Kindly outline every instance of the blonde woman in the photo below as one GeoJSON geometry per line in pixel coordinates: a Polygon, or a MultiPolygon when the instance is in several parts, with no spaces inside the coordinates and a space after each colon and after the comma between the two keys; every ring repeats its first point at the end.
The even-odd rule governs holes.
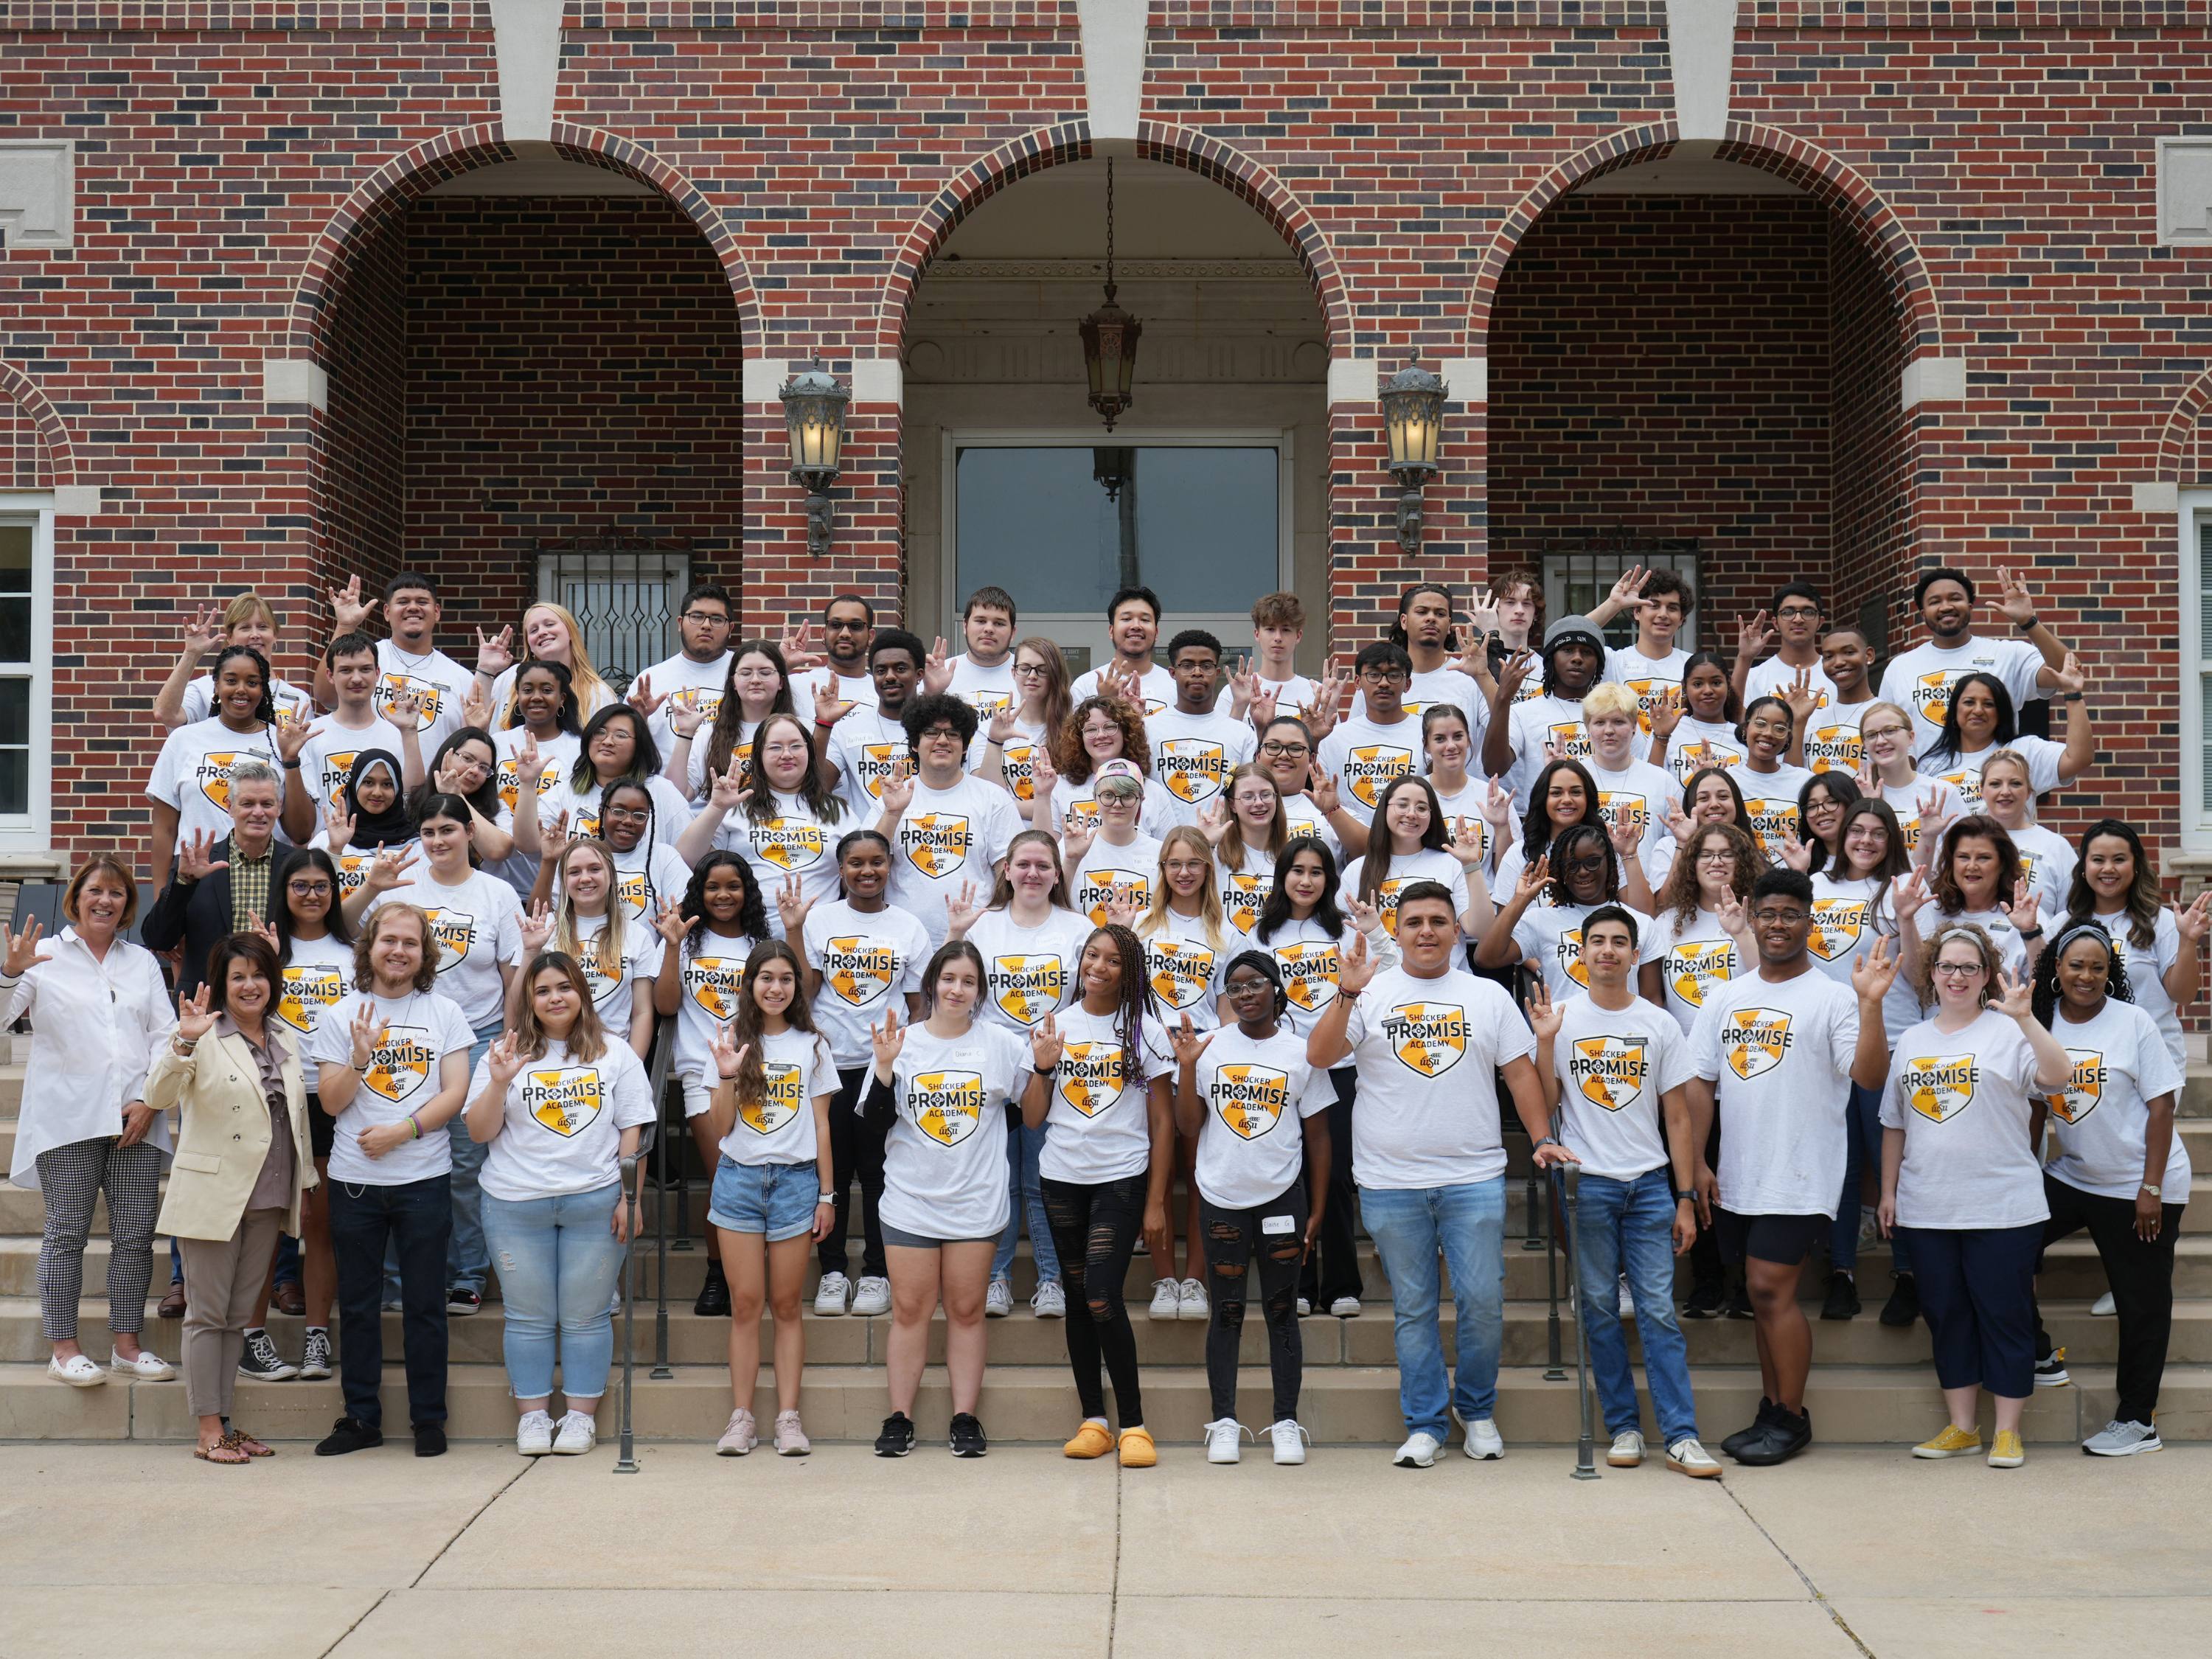
{"type": "MultiPolygon", "coordinates": [[[[208,651],[237,645],[253,648],[273,663],[276,656],[277,624],[273,609],[256,592],[249,589],[234,596],[217,614],[212,605],[187,617],[181,630],[183,650],[155,698],[155,716],[166,727],[173,729],[206,720],[216,713],[213,676],[192,672],[208,651]]],[[[269,687],[281,720],[302,725],[314,718],[314,705],[308,692],[276,676],[269,687]]]]}
{"type": "MultiPolygon", "coordinates": [[[[547,950],[570,957],[579,963],[601,1024],[628,1042],[640,1060],[649,1058],[653,1024],[653,985],[665,952],[663,939],[650,921],[629,916],[615,897],[619,874],[612,850],[601,840],[580,840],[568,842],[556,864],[560,900],[550,910],[542,905],[520,922],[520,942],[511,962],[517,969],[547,950]]],[[[519,973],[509,988],[507,1016],[509,1025],[519,1023],[526,988],[519,973]]]]}
{"type": "MultiPolygon", "coordinates": [[[[525,649],[522,660],[556,662],[568,669],[583,721],[620,698],[592,665],[580,624],[567,607],[543,601],[525,611],[521,629],[525,649]]],[[[519,660],[513,650],[514,629],[503,627],[495,636],[480,635],[475,686],[494,706],[499,725],[511,724],[515,709],[515,683],[519,660]]]]}
{"type": "Polygon", "coordinates": [[[1231,771],[1220,799],[1201,810],[1198,824],[1213,847],[1224,918],[1240,933],[1249,933],[1272,890],[1275,866],[1290,838],[1289,821],[1273,778],[1256,763],[1249,763],[1231,771]]]}

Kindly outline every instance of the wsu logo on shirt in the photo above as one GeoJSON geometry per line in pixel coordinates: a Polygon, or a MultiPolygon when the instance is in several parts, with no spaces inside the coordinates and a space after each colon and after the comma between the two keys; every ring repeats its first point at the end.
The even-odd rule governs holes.
{"type": "Polygon", "coordinates": [[[2072,1067],[2068,1082],[2062,1091],[2049,1093],[2045,1097],[2051,1111],[2064,1123],[2078,1124],[2098,1107],[2106,1079],[2106,1067],[2101,1051],[2084,1048],[2068,1048],[2066,1052],[2072,1067]]]}
{"type": "Polygon", "coordinates": [[[1287,1104],[1288,1073],[1273,1067],[1248,1063],[1221,1065],[1209,1085],[1209,1102],[1221,1122],[1242,1139],[1258,1139],[1277,1126],[1287,1104]]]}
{"type": "Polygon", "coordinates": [[[1096,927],[1106,925],[1109,904],[1124,903],[1141,912],[1150,902],[1150,878],[1141,871],[1100,866],[1085,872],[1079,881],[1073,908],[1087,915],[1096,927]]]}
{"type": "Polygon", "coordinates": [[[804,820],[778,817],[748,827],[747,835],[755,852],[766,863],[777,869],[793,873],[804,872],[819,862],[828,849],[828,835],[822,825],[804,820]]]}
{"type": "Polygon", "coordinates": [[[803,1105],[801,1068],[793,1064],[763,1061],[764,1090],[758,1100],[738,1102],[738,1121],[763,1136],[773,1134],[791,1122],[803,1105]]]}
{"type": "Polygon", "coordinates": [[[1676,945],[1668,952],[1666,969],[1667,982],[1677,996],[1690,1007],[1702,1008],[1711,988],[1734,977],[1736,967],[1735,947],[1731,940],[1691,941],[1676,945]]]}
{"type": "Polygon", "coordinates": [[[686,958],[682,971],[682,993],[712,1018],[727,1022],[737,1015],[745,962],[743,957],[694,957],[686,958]]]}
{"type": "Polygon", "coordinates": [[[911,759],[909,748],[902,742],[864,744],[858,754],[854,769],[860,783],[871,799],[879,799],[885,783],[905,774],[911,759]]]}
{"type": "Polygon", "coordinates": [[[979,1073],[963,1070],[945,1070],[915,1074],[909,1087],[908,1109],[915,1127],[928,1139],[948,1148],[957,1145],[974,1133],[981,1119],[984,1097],[983,1079],[979,1073]]]}
{"type": "Polygon", "coordinates": [[[933,880],[944,880],[958,872],[966,865],[973,843],[969,817],[940,812],[906,816],[901,820],[897,842],[917,872],[933,880]]]}
{"type": "Polygon", "coordinates": [[[1178,1012],[1197,1006],[1211,983],[1216,954],[1212,949],[1197,942],[1158,939],[1147,943],[1151,988],[1169,1010],[1178,1012]]]}
{"type": "MultiPolygon", "coordinates": [[[[1761,854],[1778,854],[1785,836],[1796,835],[1798,825],[1798,811],[1795,799],[1784,798],[1771,799],[1746,795],[1744,804],[1754,841],[1761,854]]],[[[1751,775],[1747,773],[1738,773],[1739,780],[1751,775]]]]}
{"type": "Polygon", "coordinates": [[[1978,1078],[1978,1062],[1971,1054],[1944,1057],[1915,1057],[1907,1060],[1899,1073],[1896,1087],[1913,1110],[1929,1121],[1940,1124],[1952,1120],[1972,1102],[1978,1078]]]}
{"type": "Polygon", "coordinates": [[[1606,1036],[1575,1040],[1569,1058],[1569,1077],[1583,1099],[1607,1111],[1617,1112],[1635,1103],[1643,1094],[1650,1069],[1644,1042],[1640,1039],[1606,1036]]]}
{"type": "Polygon", "coordinates": [[[1220,744],[1197,738],[1171,738],[1162,743],[1155,752],[1155,764],[1163,784],[1176,799],[1188,805],[1202,805],[1220,795],[1229,769],[1224,750],[1220,744]]]}
{"type": "Polygon", "coordinates": [[[1723,1021],[1719,1038],[1723,1056],[1733,1073],[1747,1081],[1778,1066],[1792,1042],[1792,1016],[1783,1011],[1761,1007],[1747,1007],[1731,1012],[1723,1021]]]}
{"type": "Polygon", "coordinates": [[[1285,994],[1291,1005],[1307,1013],[1318,1013],[1327,1007],[1337,994],[1340,962],[1339,945],[1333,942],[1309,942],[1273,948],[1272,952],[1283,971],[1285,994]]]}
{"type": "Polygon", "coordinates": [[[424,908],[439,953],[436,971],[441,974],[465,961],[472,949],[476,917],[448,908],[424,908]]]}
{"type": "Polygon", "coordinates": [[[1412,773],[1414,769],[1414,751],[1408,747],[1376,744],[1352,747],[1346,755],[1340,778],[1345,791],[1370,811],[1377,805],[1382,789],[1395,778],[1412,773]]]}
{"type": "Polygon", "coordinates": [[[1056,1077],[1056,1087],[1061,1099],[1072,1109],[1085,1117],[1092,1117],[1118,1099],[1124,1087],[1125,1056],[1121,1046],[1097,1042],[1066,1043],[1056,1077]]]}
{"type": "Polygon", "coordinates": [[[278,1018],[292,1030],[304,1036],[313,1031],[321,1010],[335,1004],[345,992],[344,976],[337,967],[286,966],[283,970],[283,994],[276,1010],[278,1018]]]}
{"type": "Polygon", "coordinates": [[[541,1126],[565,1138],[574,1137],[598,1118],[604,1103],[599,1072],[593,1066],[574,1066],[549,1070],[527,1070],[520,1081],[524,1111],[541,1126]]]}
{"type": "Polygon", "coordinates": [[[374,1093],[395,1103],[421,1086],[430,1075],[436,1058],[427,1041],[425,1028],[385,1026],[376,1042],[362,1083],[374,1093]]]}
{"type": "Polygon", "coordinates": [[[1413,1001],[1396,1006],[1384,1018],[1381,1025],[1397,1060],[1424,1078],[1437,1078],[1455,1066],[1465,1054],[1468,1032],[1465,1010],[1458,1005],[1413,1001]]]}
{"type": "Polygon", "coordinates": [[[1003,955],[992,957],[988,976],[993,1001],[1010,1019],[1025,1027],[1032,1026],[1060,1006],[1067,976],[1062,958],[1055,955],[1003,955]]]}
{"type": "Polygon", "coordinates": [[[1855,949],[1865,927],[1870,901],[1833,898],[1815,900],[1807,947],[1816,958],[1827,963],[1839,960],[1855,949]]]}
{"type": "Polygon", "coordinates": [[[1224,880],[1220,896],[1226,920],[1239,932],[1249,933],[1255,925],[1260,913],[1272,892],[1274,884],[1273,874],[1230,875],[1224,880]]]}
{"type": "Polygon", "coordinates": [[[1862,745],[1857,726],[1836,724],[1812,726],[1806,734],[1803,750],[1806,766],[1816,775],[1830,771],[1855,772],[1862,758],[1862,745]]]}
{"type": "Polygon", "coordinates": [[[820,971],[824,982],[842,1003],[855,1008],[868,1007],[883,998],[898,972],[900,963],[895,947],[885,942],[857,936],[841,936],[826,940],[820,971]]]}
{"type": "Polygon", "coordinates": [[[396,698],[410,691],[421,699],[416,729],[418,732],[428,730],[436,720],[441,709],[445,689],[435,682],[402,673],[380,674],[372,701],[379,714],[397,726],[392,712],[396,698]]]}

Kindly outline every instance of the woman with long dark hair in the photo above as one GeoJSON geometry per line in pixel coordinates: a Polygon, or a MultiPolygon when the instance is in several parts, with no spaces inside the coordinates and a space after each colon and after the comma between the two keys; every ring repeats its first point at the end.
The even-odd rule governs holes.
{"type": "MultiPolygon", "coordinates": [[[[761,725],[772,714],[799,715],[788,670],[781,649],[772,641],[757,639],[732,652],[724,692],[710,721],[695,707],[671,704],[667,720],[675,738],[660,774],[689,799],[704,799],[715,778],[729,772],[755,740],[761,725]]],[[[811,708],[799,721],[805,726],[811,708]]]]}
{"type": "Polygon", "coordinates": [[[2212,891],[2202,892],[2185,908],[2167,906],[2138,832],[2123,821],[2106,817],[2090,825],[2081,839],[2081,855],[2067,896],[2067,921],[2091,918],[2106,927],[2121,951],[2137,1005],[2154,1019],[2177,1064],[2186,1064],[2179,1012],[2197,997],[2202,986],[2203,939],[2212,930],[2212,891]]]}

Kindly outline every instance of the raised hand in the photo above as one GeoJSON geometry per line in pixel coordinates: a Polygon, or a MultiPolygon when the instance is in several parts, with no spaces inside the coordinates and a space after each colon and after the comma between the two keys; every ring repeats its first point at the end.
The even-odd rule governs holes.
{"type": "Polygon", "coordinates": [[[715,1064],[717,1075],[726,1080],[734,1079],[742,1066],[750,1045],[738,1045],[735,1040],[735,1024],[734,1020],[728,1022],[717,1022],[710,1046],[710,1054],[715,1064]]]}
{"type": "Polygon", "coordinates": [[[829,727],[841,720],[857,706],[854,702],[832,696],[817,698],[814,705],[815,720],[817,727],[829,727]]]}
{"type": "Polygon", "coordinates": [[[2036,889],[2027,880],[2016,880],[2010,898],[2003,902],[2003,908],[2016,929],[2025,933],[2035,927],[2039,918],[2036,889]]]}
{"type": "Polygon", "coordinates": [[[1376,963],[1368,946],[1364,933],[1355,933],[1344,946],[1340,957],[1339,987],[1340,994],[1356,997],[1373,981],[1376,969],[1376,963]]]}
{"type": "Polygon", "coordinates": [[[1225,836],[1228,826],[1227,800],[1225,796],[1218,796],[1200,807],[1196,815],[1196,826],[1212,846],[1218,848],[1225,836]]]}
{"type": "Polygon", "coordinates": [[[683,915],[680,902],[672,897],[660,899],[653,919],[654,930],[665,944],[679,945],[690,931],[691,921],[683,915]]]}
{"type": "Polygon", "coordinates": [[[490,1083],[493,1090],[504,1092],[526,1064],[519,1033],[510,1029],[495,1041],[487,1051],[486,1060],[490,1083]]]}
{"type": "Polygon", "coordinates": [[[2212,889],[2200,894],[2190,905],[2176,908],[2175,918],[2177,931],[2183,943],[2193,948],[2202,943],[2208,933],[2212,933],[2212,889]]]}
{"type": "Polygon", "coordinates": [[[1900,926],[1911,920],[1929,899],[1925,867],[1917,865],[1892,882],[1891,902],[1893,916],[1900,926]]]}
{"type": "Polygon", "coordinates": [[[1716,920],[1728,936],[1733,939],[1742,937],[1747,931],[1747,905],[1744,900],[1731,890],[1723,895],[1715,905],[1716,920]]]}
{"type": "Polygon", "coordinates": [[[1340,903],[1345,915],[1358,934],[1370,934],[1382,925],[1382,915],[1378,905],[1363,899],[1354,893],[1347,890],[1340,893],[1340,903]]]}
{"type": "Polygon", "coordinates": [[[1640,610],[1644,603],[1644,593],[1650,574],[1643,566],[1636,565],[1626,569],[1613,586],[1608,596],[1613,604],[1619,609],[1633,612],[1640,610]]]}
{"type": "Polygon", "coordinates": [[[910,772],[902,769],[882,784],[878,799],[881,805],[886,812],[895,817],[903,814],[911,804],[917,782],[910,772]]]}
{"type": "Polygon", "coordinates": [[[1819,708],[1824,695],[1811,684],[1811,668],[1802,668],[1796,672],[1787,684],[1778,690],[1778,694],[1790,710],[1796,730],[1802,732],[1811,717],[1819,708]]]}
{"type": "Polygon", "coordinates": [[[715,811],[726,814],[744,805],[750,800],[752,793],[745,785],[743,763],[740,758],[733,755],[726,769],[720,774],[710,773],[708,804],[715,811]]]}
{"type": "Polygon", "coordinates": [[[1863,1008],[1878,1008],[1895,981],[1900,968],[1900,954],[1893,941],[1877,935],[1852,965],[1851,980],[1854,992],[1863,1008]]]}
{"type": "Polygon", "coordinates": [[[1054,1018],[1048,1013],[1030,1033],[1030,1043],[1033,1067],[1040,1073],[1048,1073],[1060,1064],[1065,1045],[1058,1032],[1054,1018]]]}
{"type": "Polygon", "coordinates": [[[1496,780],[1488,780],[1486,792],[1478,808],[1480,817],[1500,837],[1510,832],[1514,803],[1513,793],[1496,780]]]}
{"type": "Polygon", "coordinates": [[[946,641],[941,636],[937,636],[925,659],[921,671],[921,690],[925,695],[939,695],[949,690],[954,672],[946,641]]]}
{"type": "Polygon", "coordinates": [[[1636,856],[1643,838],[1644,817],[1641,811],[1625,807],[1615,811],[1604,823],[1607,836],[1616,851],[1624,860],[1636,856]]]}
{"type": "Polygon", "coordinates": [[[2055,690],[2063,696],[2085,692],[2087,683],[2086,673],[2075,653],[2069,651],[2065,653],[2062,666],[2057,672],[2055,690]]]}
{"type": "Polygon", "coordinates": [[[667,694],[655,694],[650,686],[649,675],[641,673],[631,684],[625,699],[627,704],[642,717],[649,720],[667,700],[667,694]]]}
{"type": "Polygon", "coordinates": [[[210,1008],[212,986],[204,983],[192,996],[181,999],[179,1006],[178,1036],[187,1044],[195,1042],[205,1035],[217,1021],[218,1014],[210,1008]]]}
{"type": "Polygon", "coordinates": [[[1179,1024],[1170,1027],[1168,1036],[1173,1055],[1179,1066],[1194,1065],[1210,1044],[1215,1033],[1212,1032],[1200,1033],[1194,1028],[1189,1012],[1184,1011],[1180,1017],[1179,1024]]]}
{"type": "Polygon", "coordinates": [[[249,930],[282,957],[283,945],[275,929],[266,920],[258,915],[249,915],[249,930]]]}
{"type": "Polygon", "coordinates": [[[222,640],[221,613],[219,607],[210,605],[185,615],[180,630],[183,650],[187,656],[197,657],[215,647],[222,640]]]}
{"type": "Polygon", "coordinates": [[[1304,793],[1324,817],[1341,810],[1340,786],[1335,776],[1322,769],[1317,762],[1310,768],[1309,787],[1304,793]]]}
{"type": "Polygon", "coordinates": [[[2036,600],[2027,585],[2016,570],[2004,569],[2000,572],[2000,591],[1990,602],[2015,627],[2033,623],[2037,617],[2036,600]]]}
{"type": "Polygon", "coordinates": [[[1018,712],[1011,703],[994,710],[988,720],[986,734],[988,741],[1003,747],[1019,734],[1019,723],[1018,712]]]}
{"type": "Polygon", "coordinates": [[[1916,808],[1920,836],[1923,842],[1940,836],[1951,819],[1946,810],[1946,797],[1944,790],[1940,786],[1916,794],[1916,808]]]}
{"type": "Polygon", "coordinates": [[[1670,800],[1668,805],[1666,827],[1677,843],[1678,854],[1687,848],[1697,827],[1679,800],[1670,800]]]}
{"type": "Polygon", "coordinates": [[[1550,881],[1547,856],[1540,854],[1527,861],[1516,878],[1515,894],[1516,902],[1524,906],[1536,902],[1550,881]]]}
{"type": "Polygon", "coordinates": [[[511,625],[502,627],[496,634],[489,635],[477,629],[478,649],[476,672],[494,680],[515,663],[512,647],[514,630],[511,625]]]}
{"type": "Polygon", "coordinates": [[[1998,974],[1996,988],[1989,1003],[1990,1010],[2019,1023],[2033,1020],[2031,986],[2028,978],[2016,976],[2001,968],[1998,974]]]}
{"type": "Polygon", "coordinates": [[[1310,738],[1316,745],[1339,723],[1344,702],[1352,684],[1351,678],[1331,667],[1318,683],[1307,717],[1310,738]]]}
{"type": "Polygon", "coordinates": [[[392,725],[404,730],[410,726],[420,729],[424,697],[422,692],[411,684],[406,684],[395,690],[391,697],[386,718],[392,725]]]}
{"type": "Polygon", "coordinates": [[[462,720],[464,726],[488,732],[494,730],[496,715],[494,705],[488,693],[479,688],[476,680],[471,678],[465,693],[462,706],[462,720]]]}
{"type": "Polygon", "coordinates": [[[1031,789],[1033,800],[1049,800],[1060,778],[1045,743],[1040,742],[1034,747],[1031,763],[1031,789]]]}
{"type": "Polygon", "coordinates": [[[555,930],[555,918],[549,902],[541,899],[535,902],[519,921],[523,957],[527,960],[544,950],[555,930]]]}
{"type": "Polygon", "coordinates": [[[986,909],[974,882],[963,882],[957,892],[949,896],[946,903],[948,925],[951,939],[963,939],[986,909]]]}
{"type": "Polygon", "coordinates": [[[357,574],[351,575],[343,588],[330,592],[328,596],[333,612],[336,633],[342,634],[358,630],[363,627],[380,602],[374,599],[363,602],[361,598],[361,577],[357,574]]]}
{"type": "Polygon", "coordinates": [[[215,859],[212,854],[217,841],[210,832],[196,830],[178,852],[178,872],[185,882],[193,882],[207,878],[216,871],[228,868],[228,860],[215,859]]]}
{"type": "Polygon", "coordinates": [[[896,1009],[887,999],[883,1021],[869,1027],[874,1067],[878,1075],[888,1078],[905,1043],[907,1030],[899,1022],[896,1009]]]}
{"type": "Polygon", "coordinates": [[[1650,734],[1657,738],[1670,738],[1684,715],[1685,707],[1680,688],[1670,686],[1652,700],[1648,713],[1650,734]]]}
{"type": "Polygon", "coordinates": [[[1504,661],[1497,678],[1497,701],[1508,707],[1517,699],[1523,685],[1538,666],[1534,653],[1524,650],[1509,654],[1504,661]]]}
{"type": "Polygon", "coordinates": [[[1447,844],[1447,849],[1472,876],[1486,861],[1488,837],[1478,828],[1462,820],[1447,844]]]}
{"type": "Polygon", "coordinates": [[[364,878],[364,884],[371,894],[385,892],[404,884],[408,873],[419,860],[419,848],[412,843],[395,850],[387,850],[380,842],[364,878]]]}
{"type": "Polygon", "coordinates": [[[349,1026],[353,1066],[357,1072],[370,1065],[376,1048],[384,1040],[386,1028],[373,1001],[365,999],[356,1010],[349,1026]]]}
{"type": "Polygon", "coordinates": [[[1532,986],[1527,1003],[1527,1014],[1534,1034],[1540,1039],[1555,1037],[1563,1024],[1564,1005],[1554,1001],[1542,981],[1539,980],[1532,986]]]}
{"type": "Polygon", "coordinates": [[[1498,605],[1494,590],[1486,587],[1470,593],[1468,613],[1471,629],[1486,635],[1497,633],[1499,626],[1498,605]]]}
{"type": "Polygon", "coordinates": [[[512,757],[515,765],[519,787],[534,796],[541,792],[544,768],[542,758],[534,738],[525,728],[516,741],[512,757]]]}
{"type": "Polygon", "coordinates": [[[41,932],[40,922],[34,917],[28,921],[21,933],[12,933],[4,922],[0,922],[0,949],[4,949],[4,965],[0,965],[0,971],[11,980],[21,978],[37,960],[36,948],[41,932]]]}
{"type": "Polygon", "coordinates": [[[439,793],[465,795],[466,792],[461,788],[459,779],[459,763],[453,755],[449,755],[438,766],[434,777],[435,788],[439,793]]]}
{"type": "Polygon", "coordinates": [[[1249,657],[1232,665],[1227,677],[1231,696],[1231,717],[1242,721],[1250,716],[1254,702],[1261,691],[1258,674],[1249,657]]]}
{"type": "Polygon", "coordinates": [[[1780,845],[1780,855],[1783,862],[1790,869],[1800,873],[1809,873],[1811,866],[1811,852],[1791,829],[1784,828],[1782,832],[1780,845]]]}
{"type": "Polygon", "coordinates": [[[1103,908],[1107,923],[1134,931],[1142,912],[1135,894],[1138,890],[1133,886],[1117,884],[1110,889],[1103,908]]]}
{"type": "Polygon", "coordinates": [[[703,709],[695,702],[669,702],[665,704],[667,722],[672,732],[678,738],[692,738],[707,721],[707,716],[703,709]]]}
{"type": "Polygon", "coordinates": [[[541,860],[556,862],[569,843],[570,813],[565,809],[554,814],[550,823],[541,822],[540,832],[541,860]]]}
{"type": "Polygon", "coordinates": [[[1080,822],[1071,813],[1063,824],[1061,841],[1063,868],[1072,873],[1095,841],[1097,833],[1096,824],[1080,822]]]}
{"type": "Polygon", "coordinates": [[[808,649],[812,641],[820,637],[819,630],[813,623],[803,620],[783,631],[780,642],[780,651],[785,660],[787,672],[796,676],[803,669],[819,665],[822,659],[808,649]]]}
{"type": "Polygon", "coordinates": [[[1763,609],[1739,624],[1737,653],[1738,659],[1753,659],[1774,647],[1778,635],[1768,612],[1763,609]]]}

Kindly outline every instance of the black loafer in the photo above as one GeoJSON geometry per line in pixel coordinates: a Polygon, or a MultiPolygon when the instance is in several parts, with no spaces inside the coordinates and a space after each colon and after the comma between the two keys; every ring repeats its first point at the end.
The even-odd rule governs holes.
{"type": "Polygon", "coordinates": [[[434,1423],[413,1425],[415,1455],[418,1457],[432,1457],[443,1455],[447,1450],[447,1439],[441,1425],[434,1423]]]}
{"type": "Polygon", "coordinates": [[[382,1445],[383,1440],[380,1428],[365,1424],[347,1415],[336,1420],[331,1433],[316,1444],[315,1455],[320,1456],[338,1455],[382,1445]]]}
{"type": "Polygon", "coordinates": [[[1809,1447],[1813,1439],[1809,1411],[1792,1413],[1778,1405],[1765,1429],[1747,1443],[1730,1454],[1741,1464],[1754,1467],[1773,1466],[1787,1461],[1809,1447]]]}

